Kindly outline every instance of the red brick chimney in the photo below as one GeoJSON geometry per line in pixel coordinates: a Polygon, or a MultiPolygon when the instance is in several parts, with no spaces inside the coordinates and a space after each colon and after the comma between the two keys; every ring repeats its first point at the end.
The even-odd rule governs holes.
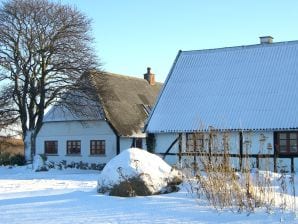
{"type": "Polygon", "coordinates": [[[147,67],[147,73],[144,74],[144,79],[147,80],[150,85],[155,85],[155,74],[151,73],[151,68],[149,67],[147,67]]]}

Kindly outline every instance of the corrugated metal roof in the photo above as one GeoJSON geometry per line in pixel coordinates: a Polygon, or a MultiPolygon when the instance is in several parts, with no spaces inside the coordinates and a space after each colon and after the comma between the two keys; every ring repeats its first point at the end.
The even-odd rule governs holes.
{"type": "Polygon", "coordinates": [[[162,91],[147,125],[146,132],[189,132],[197,130],[207,130],[210,126],[216,129],[243,129],[247,130],[266,129],[281,129],[298,128],[298,41],[285,42],[226,48],[194,51],[183,51],[179,52],[162,91]]]}

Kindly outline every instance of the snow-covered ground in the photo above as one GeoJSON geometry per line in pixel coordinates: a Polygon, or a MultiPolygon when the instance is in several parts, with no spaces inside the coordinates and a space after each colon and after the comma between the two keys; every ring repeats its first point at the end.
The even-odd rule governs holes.
{"type": "Polygon", "coordinates": [[[254,213],[249,215],[245,213],[240,214],[227,211],[216,212],[213,208],[207,205],[206,201],[193,198],[184,186],[180,192],[162,195],[145,197],[123,198],[101,195],[96,192],[96,188],[99,172],[95,171],[69,170],[60,171],[58,170],[51,170],[47,172],[33,172],[30,168],[22,167],[15,167],[11,169],[7,167],[0,167],[0,223],[3,224],[23,223],[21,224],[53,223],[57,224],[66,223],[163,223],[252,223],[298,223],[295,213],[276,211],[272,214],[268,214],[262,209],[258,210],[254,213]]]}

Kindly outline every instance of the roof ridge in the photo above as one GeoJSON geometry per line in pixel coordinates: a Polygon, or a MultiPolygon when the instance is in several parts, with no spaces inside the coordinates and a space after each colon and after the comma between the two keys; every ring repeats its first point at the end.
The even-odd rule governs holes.
{"type": "Polygon", "coordinates": [[[119,76],[117,77],[132,79],[143,80],[147,81],[145,79],[140,77],[141,78],[137,77],[128,75],[119,74],[110,72],[104,72],[104,74],[114,76],[119,76]]]}
{"type": "MultiPolygon", "coordinates": [[[[134,79],[138,81],[143,81],[148,82],[147,80],[141,77],[137,77],[128,75],[124,75],[110,72],[104,72],[102,73],[110,76],[113,76],[121,78],[134,79]]],[[[155,84],[162,85],[164,84],[161,82],[156,81],[155,84]]]]}
{"type": "Polygon", "coordinates": [[[215,51],[223,50],[221,51],[228,50],[232,50],[243,49],[247,48],[248,49],[252,48],[269,47],[276,47],[281,45],[290,44],[298,44],[298,40],[292,40],[294,41],[289,41],[275,42],[268,44],[260,44],[242,45],[236,46],[222,47],[206,49],[188,50],[179,50],[183,53],[194,53],[192,52],[198,53],[202,52],[202,53],[206,52],[215,51]]]}

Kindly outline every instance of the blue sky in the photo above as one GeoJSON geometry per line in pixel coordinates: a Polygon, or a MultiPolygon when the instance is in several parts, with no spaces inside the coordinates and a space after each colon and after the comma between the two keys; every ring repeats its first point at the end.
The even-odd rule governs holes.
{"type": "Polygon", "coordinates": [[[86,0],[61,0],[62,3],[67,3],[75,6],[93,20],[93,33],[96,43],[96,51],[103,64],[103,70],[126,75],[139,76],[146,72],[146,68],[150,66],[155,74],[158,81],[164,81],[179,50],[192,50],[244,45],[259,44],[259,36],[272,35],[275,42],[298,40],[298,0],[292,0],[210,0],[206,1],[200,0],[86,0]]]}

